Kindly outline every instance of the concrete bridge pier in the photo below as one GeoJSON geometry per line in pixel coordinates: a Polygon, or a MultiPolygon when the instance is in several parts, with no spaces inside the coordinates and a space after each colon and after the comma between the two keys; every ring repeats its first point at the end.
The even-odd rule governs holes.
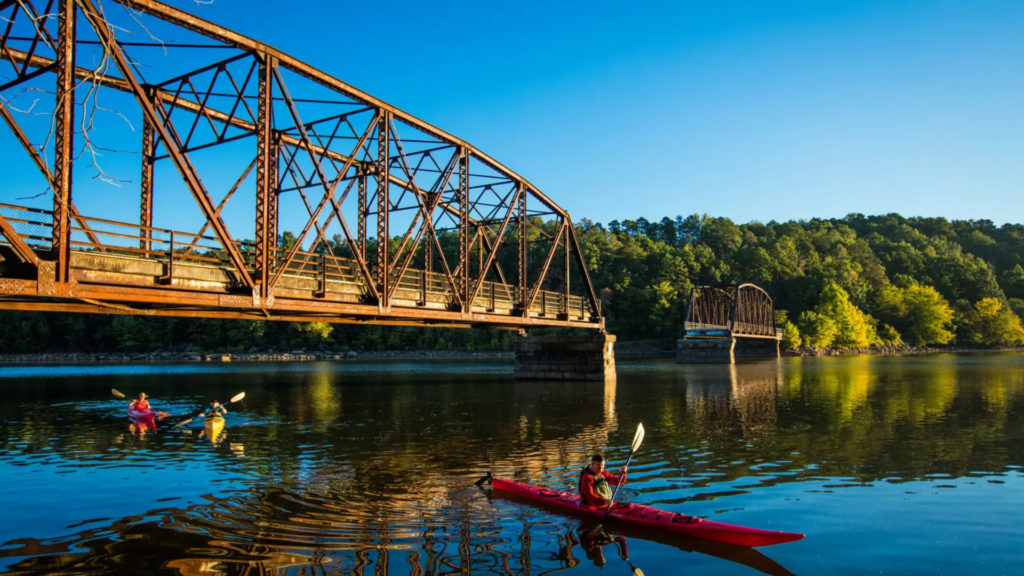
{"type": "Polygon", "coordinates": [[[750,360],[773,359],[780,357],[779,340],[770,338],[762,339],[744,339],[733,337],[726,338],[684,338],[677,340],[677,350],[676,359],[677,363],[722,363],[731,364],[738,360],[750,360]]]}
{"type": "Polygon", "coordinates": [[[514,374],[516,379],[531,380],[556,380],[569,381],[574,380],[605,381],[616,378],[614,354],[615,336],[610,334],[586,334],[588,335],[521,336],[517,341],[515,347],[515,363],[514,374]]]}

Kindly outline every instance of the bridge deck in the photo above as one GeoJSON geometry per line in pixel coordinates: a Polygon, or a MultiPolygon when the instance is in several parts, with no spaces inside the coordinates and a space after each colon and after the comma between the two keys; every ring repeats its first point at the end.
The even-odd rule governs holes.
{"type": "Polygon", "coordinates": [[[782,340],[782,330],[774,329],[774,333],[768,333],[764,331],[762,326],[746,323],[737,323],[733,326],[727,325],[715,325],[692,323],[685,323],[684,338],[742,338],[763,339],[782,340]]]}
{"type": "MultiPolygon", "coordinates": [[[[300,252],[281,272],[265,308],[253,293],[241,287],[233,267],[222,250],[216,250],[216,238],[80,216],[72,231],[70,281],[65,287],[53,286],[53,278],[47,274],[50,242],[49,212],[2,204],[0,210],[40,260],[39,277],[24,273],[35,269],[19,263],[12,245],[0,235],[0,309],[146,314],[261,319],[424,325],[473,326],[520,328],[531,326],[564,326],[594,328],[601,322],[585,297],[540,289],[528,310],[523,310],[517,285],[485,281],[466,312],[456,307],[455,287],[446,275],[417,269],[395,270],[391,279],[394,286],[389,308],[383,308],[371,299],[365,277],[355,260],[324,254],[300,252]]],[[[254,247],[244,242],[236,244],[243,255],[252,256],[254,247]]]]}

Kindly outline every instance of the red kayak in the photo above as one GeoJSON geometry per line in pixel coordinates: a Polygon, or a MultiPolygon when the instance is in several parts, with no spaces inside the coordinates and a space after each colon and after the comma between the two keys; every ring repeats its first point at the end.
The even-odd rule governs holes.
{"type": "Polygon", "coordinates": [[[142,429],[155,433],[157,430],[155,422],[157,418],[163,418],[169,415],[167,413],[145,410],[138,410],[129,406],[128,411],[128,416],[131,421],[142,429]]]}
{"type": "MultiPolygon", "coordinates": [[[[802,539],[805,534],[757,529],[727,524],[678,513],[669,512],[638,504],[615,503],[607,514],[608,522],[644,530],[657,530],[740,546],[751,547],[779,544],[802,539]]],[[[606,507],[581,504],[578,494],[549,489],[497,478],[491,478],[492,490],[496,495],[515,498],[534,504],[573,515],[600,520],[604,517],[606,507]]]]}

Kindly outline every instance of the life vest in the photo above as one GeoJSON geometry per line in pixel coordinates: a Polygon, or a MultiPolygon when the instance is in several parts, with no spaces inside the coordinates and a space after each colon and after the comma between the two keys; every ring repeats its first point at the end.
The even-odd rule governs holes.
{"type": "Polygon", "coordinates": [[[610,484],[604,476],[595,474],[587,465],[581,472],[579,483],[580,483],[579,492],[582,493],[582,483],[587,474],[594,476],[593,487],[594,492],[602,498],[609,501],[612,497],[613,491],[610,484]]]}
{"type": "Polygon", "coordinates": [[[150,411],[150,405],[148,400],[132,400],[131,407],[136,410],[143,411],[150,411]]]}

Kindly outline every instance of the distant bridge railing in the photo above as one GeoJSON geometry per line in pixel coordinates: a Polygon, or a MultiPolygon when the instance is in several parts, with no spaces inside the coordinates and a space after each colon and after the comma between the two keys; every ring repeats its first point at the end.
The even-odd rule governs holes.
{"type": "Polygon", "coordinates": [[[684,322],[684,337],[697,338],[727,338],[732,337],[781,339],[781,331],[774,326],[774,306],[771,297],[761,288],[753,284],[746,283],[741,285],[700,286],[694,287],[691,292],[684,322]]]}

